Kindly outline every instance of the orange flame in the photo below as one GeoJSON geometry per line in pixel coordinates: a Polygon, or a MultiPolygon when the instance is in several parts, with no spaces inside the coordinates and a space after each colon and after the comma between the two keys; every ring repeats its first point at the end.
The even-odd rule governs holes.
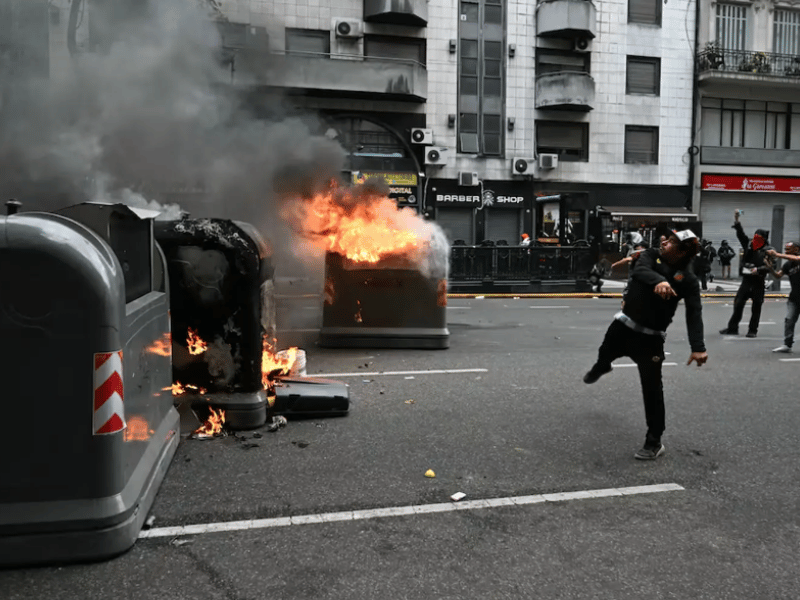
{"type": "Polygon", "coordinates": [[[197,335],[196,331],[191,328],[188,328],[188,332],[187,341],[188,349],[191,355],[197,355],[201,354],[207,350],[208,344],[197,335]]]}
{"type": "Polygon", "coordinates": [[[274,346],[268,342],[265,337],[262,344],[262,383],[265,389],[269,390],[274,387],[273,380],[279,375],[286,375],[291,371],[296,359],[298,348],[294,347],[290,348],[286,351],[285,356],[278,357],[274,350],[274,346]]]}
{"type": "Polygon", "coordinates": [[[192,384],[188,384],[184,385],[179,382],[174,382],[171,387],[162,388],[163,391],[171,391],[173,396],[178,396],[184,394],[189,390],[195,391],[201,394],[208,393],[206,389],[192,384]]]}
{"type": "Polygon", "coordinates": [[[160,338],[156,340],[150,345],[144,348],[145,352],[161,356],[170,357],[171,355],[172,344],[171,339],[171,335],[168,331],[160,338]]]}
{"type": "Polygon", "coordinates": [[[410,255],[423,249],[424,242],[420,232],[422,221],[415,211],[409,207],[400,208],[393,199],[360,187],[357,192],[352,188],[340,188],[336,182],[332,182],[328,190],[303,201],[288,202],[282,208],[282,215],[298,233],[308,238],[316,239],[325,251],[337,253],[355,262],[376,263],[389,256],[396,255],[410,255]]]}
{"type": "Polygon", "coordinates": [[[193,432],[192,436],[200,439],[212,437],[219,435],[223,432],[223,426],[225,422],[225,411],[221,409],[218,411],[212,408],[211,407],[209,417],[202,426],[193,432]]]}
{"type": "Polygon", "coordinates": [[[148,421],[144,418],[140,416],[135,415],[127,417],[127,426],[124,433],[124,441],[147,441],[153,435],[154,431],[150,429],[148,421]]]}

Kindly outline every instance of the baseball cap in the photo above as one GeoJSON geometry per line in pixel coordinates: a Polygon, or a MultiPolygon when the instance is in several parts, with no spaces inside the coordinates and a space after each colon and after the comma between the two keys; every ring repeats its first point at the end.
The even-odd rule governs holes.
{"type": "Polygon", "coordinates": [[[673,233],[681,243],[692,239],[697,239],[697,237],[691,230],[688,229],[680,231],[673,231],[673,233]]]}

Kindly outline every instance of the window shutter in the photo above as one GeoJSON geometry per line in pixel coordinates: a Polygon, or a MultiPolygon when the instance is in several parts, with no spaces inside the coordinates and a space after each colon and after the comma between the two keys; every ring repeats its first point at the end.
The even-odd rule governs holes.
{"type": "Polygon", "coordinates": [[[658,81],[659,79],[659,59],[641,58],[628,57],[627,82],[627,93],[632,94],[659,94],[659,89],[658,81]]]}
{"type": "Polygon", "coordinates": [[[628,9],[628,21],[633,23],[656,24],[661,25],[660,0],[629,0],[628,9]]]}
{"type": "Polygon", "coordinates": [[[657,128],[633,127],[626,128],[625,159],[625,163],[634,163],[657,164],[657,128]]]}

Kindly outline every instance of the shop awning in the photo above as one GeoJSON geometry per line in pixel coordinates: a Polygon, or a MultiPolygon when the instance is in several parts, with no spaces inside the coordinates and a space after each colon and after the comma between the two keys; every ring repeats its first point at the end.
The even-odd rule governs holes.
{"type": "Polygon", "coordinates": [[[645,207],[627,206],[623,207],[619,206],[598,206],[598,210],[610,212],[612,217],[648,217],[667,218],[680,217],[697,219],[698,215],[687,210],[674,207],[645,207]]]}

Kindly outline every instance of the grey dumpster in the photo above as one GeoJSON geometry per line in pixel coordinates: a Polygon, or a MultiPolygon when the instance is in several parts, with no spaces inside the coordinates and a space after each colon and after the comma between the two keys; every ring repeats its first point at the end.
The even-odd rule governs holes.
{"type": "Polygon", "coordinates": [[[5,429],[0,439],[0,455],[4,456],[0,486],[0,565],[34,564],[106,558],[123,552],[134,544],[177,446],[178,415],[172,403],[167,280],[163,256],[152,238],[152,221],[121,205],[83,205],[57,213],[22,213],[0,218],[0,370],[4,382],[3,405],[5,429]]]}

